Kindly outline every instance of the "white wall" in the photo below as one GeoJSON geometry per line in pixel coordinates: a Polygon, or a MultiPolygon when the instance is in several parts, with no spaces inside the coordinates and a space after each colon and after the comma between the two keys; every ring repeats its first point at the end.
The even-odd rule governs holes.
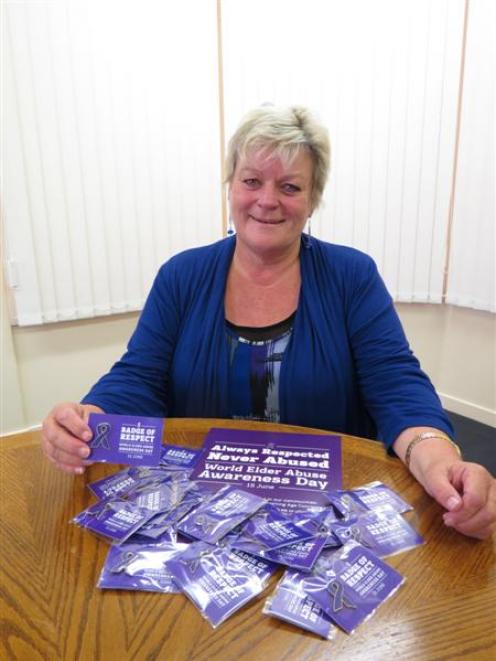
{"type": "MultiPolygon", "coordinates": [[[[76,400],[84,394],[95,379],[109,367],[121,354],[136,322],[136,313],[110,317],[25,328],[11,328],[4,317],[3,322],[2,362],[6,387],[1,388],[2,408],[1,433],[7,433],[38,424],[54,403],[65,399],[76,400]]],[[[439,391],[447,408],[496,427],[495,351],[496,319],[493,314],[445,305],[403,304],[397,306],[412,347],[439,391]]]]}

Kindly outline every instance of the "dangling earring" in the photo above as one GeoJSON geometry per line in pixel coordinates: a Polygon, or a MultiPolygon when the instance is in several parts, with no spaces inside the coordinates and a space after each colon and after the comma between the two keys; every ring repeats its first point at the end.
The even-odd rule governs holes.
{"type": "Polygon", "coordinates": [[[234,229],[232,219],[230,216],[228,222],[227,236],[232,236],[234,233],[234,229]]]}

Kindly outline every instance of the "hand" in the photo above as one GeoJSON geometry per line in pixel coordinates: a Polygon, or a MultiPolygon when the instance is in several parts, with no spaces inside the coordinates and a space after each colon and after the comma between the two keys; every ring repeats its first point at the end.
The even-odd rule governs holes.
{"type": "Polygon", "coordinates": [[[443,517],[445,525],[453,528],[463,534],[480,539],[487,539],[496,531],[496,481],[485,468],[477,464],[456,460],[448,465],[439,463],[432,464],[423,474],[422,483],[428,493],[434,497],[437,502],[447,510],[443,517]]]}
{"type": "Polygon", "coordinates": [[[42,436],[41,443],[43,452],[48,459],[63,471],[74,474],[84,474],[85,467],[91,463],[86,460],[90,453],[90,449],[87,444],[92,439],[92,432],[87,423],[90,412],[103,413],[102,409],[96,406],[67,402],[56,405],[44,420],[42,426],[42,436]]]}
{"type": "MultiPolygon", "coordinates": [[[[466,462],[460,459],[456,451],[450,442],[442,438],[428,438],[417,444],[411,454],[410,471],[430,495],[447,510],[443,516],[444,524],[465,535],[481,539],[489,538],[496,531],[496,481],[486,469],[478,464],[466,462]]],[[[412,439],[418,434],[425,431],[444,435],[444,433],[433,428],[420,427],[405,429],[392,444],[396,453],[404,462],[407,449],[412,439]]]]}

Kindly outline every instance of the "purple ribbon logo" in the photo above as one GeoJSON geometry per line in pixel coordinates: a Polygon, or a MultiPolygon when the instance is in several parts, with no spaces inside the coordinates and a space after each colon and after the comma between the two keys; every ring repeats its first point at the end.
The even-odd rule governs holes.
{"type": "Polygon", "coordinates": [[[89,445],[92,449],[101,448],[108,450],[110,449],[109,436],[111,429],[111,425],[107,422],[102,422],[97,425],[96,429],[96,433],[95,437],[89,445]]]}

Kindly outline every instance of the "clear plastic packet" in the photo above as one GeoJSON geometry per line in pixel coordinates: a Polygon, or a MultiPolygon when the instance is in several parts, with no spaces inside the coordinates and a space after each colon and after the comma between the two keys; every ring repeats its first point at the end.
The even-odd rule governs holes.
{"type": "Polygon", "coordinates": [[[315,535],[323,535],[325,538],[324,548],[342,546],[341,542],[332,531],[332,525],[339,520],[333,508],[329,507],[327,508],[310,508],[308,511],[295,513],[294,519],[297,524],[315,535]]]}
{"type": "Polygon", "coordinates": [[[278,585],[275,591],[266,601],[262,611],[263,613],[295,625],[320,636],[325,639],[330,640],[335,637],[337,630],[331,619],[305,592],[302,587],[298,572],[287,570],[278,585]]]}
{"type": "Polygon", "coordinates": [[[184,541],[179,540],[176,530],[168,529],[155,537],[150,537],[140,533],[142,533],[143,528],[141,528],[128,538],[125,543],[128,544],[136,544],[143,545],[165,543],[183,543],[187,544],[190,540],[184,541]]]}
{"type": "Polygon", "coordinates": [[[286,516],[272,504],[266,503],[249,518],[237,527],[238,537],[232,544],[233,548],[237,548],[249,552],[253,549],[260,550],[271,550],[298,543],[310,538],[314,535],[303,527],[299,526],[290,518],[286,516]]]}
{"type": "Polygon", "coordinates": [[[169,512],[176,507],[182,500],[187,491],[193,486],[191,482],[183,479],[177,480],[171,477],[167,478],[159,482],[154,481],[138,485],[126,493],[125,498],[139,506],[151,510],[156,513],[163,512],[169,512]]]}
{"type": "Polygon", "coordinates": [[[116,544],[120,544],[126,540],[153,516],[153,511],[139,507],[135,504],[121,498],[114,498],[100,501],[80,513],[73,518],[72,522],[116,544]]]}
{"type": "Polygon", "coordinates": [[[235,530],[229,533],[218,542],[219,545],[227,546],[238,552],[243,552],[252,556],[277,565],[284,565],[288,567],[305,571],[310,571],[324,548],[326,535],[317,535],[305,541],[296,544],[292,544],[274,549],[262,549],[258,543],[250,542],[246,540],[240,543],[238,534],[235,530]]]}
{"type": "Polygon", "coordinates": [[[352,495],[352,491],[342,490],[334,490],[328,492],[325,494],[329,501],[338,513],[340,517],[345,519],[358,516],[367,512],[371,509],[352,495]]]}
{"type": "Polygon", "coordinates": [[[182,554],[167,562],[167,567],[174,580],[214,628],[219,625],[248,602],[262,592],[271,573],[267,568],[259,567],[253,559],[249,561],[240,554],[233,551],[227,546],[214,546],[205,542],[199,541],[190,544],[182,554]]]}
{"type": "Polygon", "coordinates": [[[87,486],[98,499],[102,500],[119,496],[124,494],[138,484],[138,480],[130,474],[129,469],[125,469],[114,474],[88,484],[87,486]]]}
{"type": "Polygon", "coordinates": [[[424,540],[402,516],[391,509],[387,510],[385,506],[379,511],[369,511],[358,517],[349,518],[332,524],[333,532],[343,544],[351,540],[369,548],[378,556],[383,557],[402,552],[423,544],[424,540]]]}
{"type": "Polygon", "coordinates": [[[180,446],[170,445],[171,444],[163,446],[161,454],[160,463],[161,466],[171,471],[175,470],[192,471],[203,451],[202,449],[194,449],[180,446]]]}
{"type": "Polygon", "coordinates": [[[402,514],[413,509],[411,505],[404,500],[400,495],[388,486],[379,481],[374,481],[347,491],[339,491],[329,492],[329,496],[331,501],[343,517],[354,516],[369,510],[380,511],[384,509],[389,510],[394,509],[398,514],[402,514]]]}
{"type": "Polygon", "coordinates": [[[347,633],[351,633],[360,624],[373,615],[378,606],[394,594],[405,580],[401,575],[377,556],[369,549],[354,542],[350,542],[337,549],[326,551],[320,556],[312,573],[308,574],[299,573],[296,578],[301,581],[301,587],[308,596],[321,607],[328,616],[347,633]]]}
{"type": "Polygon", "coordinates": [[[190,538],[199,539],[212,544],[217,542],[225,535],[258,510],[266,501],[254,494],[232,486],[226,486],[221,489],[208,500],[189,512],[181,521],[178,526],[178,531],[190,538]]]}
{"type": "Polygon", "coordinates": [[[310,571],[314,566],[325,546],[326,537],[319,535],[308,540],[296,544],[285,546],[281,548],[270,550],[260,552],[260,557],[288,567],[305,571],[310,571]]]}
{"type": "Polygon", "coordinates": [[[119,546],[110,547],[106,560],[97,584],[98,588],[107,589],[136,590],[153,591],[165,593],[180,593],[180,589],[174,582],[165,563],[186,550],[188,544],[162,543],[138,544],[126,543],[119,546]]]}
{"type": "Polygon", "coordinates": [[[178,504],[171,509],[157,514],[152,518],[139,530],[139,534],[144,537],[151,539],[155,539],[161,536],[167,532],[175,539],[177,535],[176,529],[179,522],[186,514],[208,496],[211,497],[211,492],[196,483],[190,483],[189,487],[178,504]]]}
{"type": "Polygon", "coordinates": [[[164,465],[160,465],[155,467],[132,467],[128,469],[130,476],[134,478],[138,483],[142,484],[153,483],[157,484],[166,479],[189,479],[189,471],[175,467],[172,469],[164,465]]]}

